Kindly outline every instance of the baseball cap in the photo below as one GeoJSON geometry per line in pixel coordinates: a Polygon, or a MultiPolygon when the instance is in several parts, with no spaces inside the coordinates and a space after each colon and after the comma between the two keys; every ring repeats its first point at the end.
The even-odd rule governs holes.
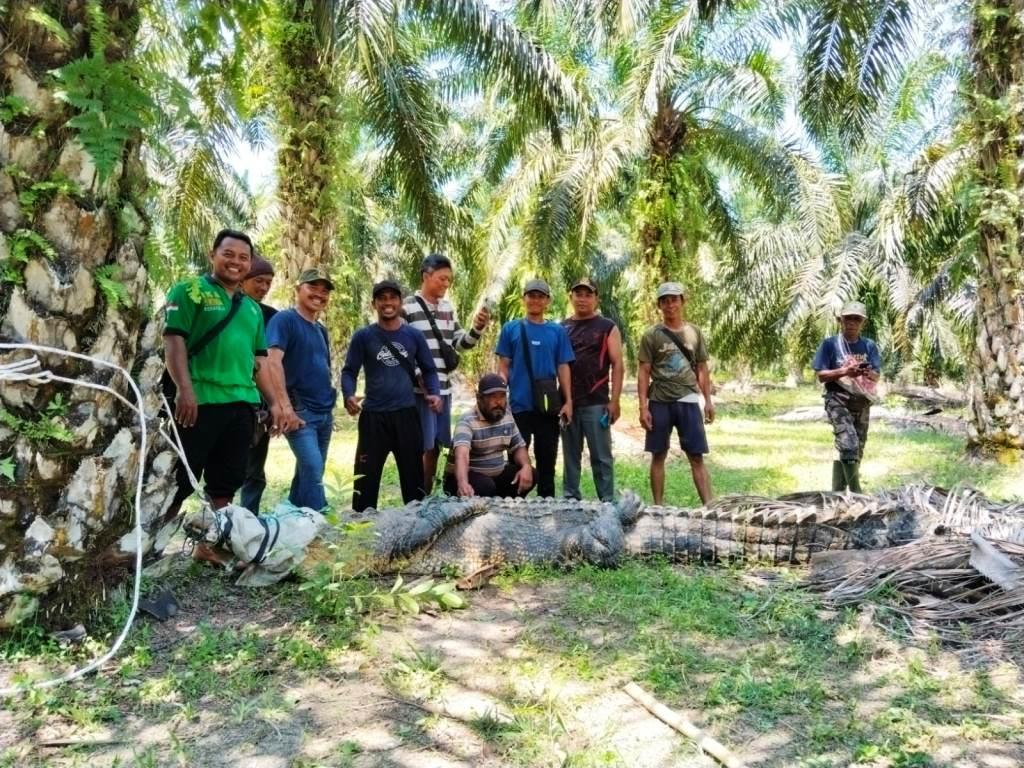
{"type": "Polygon", "coordinates": [[[445,268],[452,269],[452,264],[449,258],[443,254],[433,253],[425,257],[421,263],[420,270],[421,274],[441,268],[445,268]]]}
{"type": "Polygon", "coordinates": [[[249,272],[245,275],[245,280],[259,276],[268,275],[272,276],[275,274],[274,269],[271,263],[262,257],[253,255],[249,272]]]}
{"type": "Polygon", "coordinates": [[[301,271],[297,284],[299,285],[317,282],[321,282],[326,283],[328,289],[333,290],[335,286],[326,271],[320,268],[312,268],[301,271]]]}
{"type": "Polygon", "coordinates": [[[389,279],[383,279],[372,286],[372,296],[375,300],[380,293],[387,291],[392,291],[397,293],[399,297],[403,297],[403,290],[400,284],[396,281],[389,279]]]}
{"type": "Polygon", "coordinates": [[[536,278],[527,281],[524,287],[523,292],[524,295],[530,292],[539,292],[549,297],[551,294],[551,290],[549,284],[542,279],[536,278]]]}
{"type": "Polygon", "coordinates": [[[838,317],[853,316],[858,316],[865,319],[868,317],[866,306],[862,302],[856,301],[852,301],[844,304],[839,312],[838,317]]]}
{"type": "Polygon", "coordinates": [[[598,291],[597,287],[593,281],[588,277],[582,277],[577,280],[571,285],[569,290],[573,291],[579,288],[587,288],[596,294],[598,291]]]}
{"type": "Polygon", "coordinates": [[[507,392],[507,385],[505,381],[499,374],[489,373],[481,377],[478,383],[477,391],[477,395],[485,395],[498,392],[507,392]]]}
{"type": "Polygon", "coordinates": [[[685,296],[685,292],[681,283],[675,282],[663,282],[658,286],[657,293],[657,299],[667,296],[685,296]]]}

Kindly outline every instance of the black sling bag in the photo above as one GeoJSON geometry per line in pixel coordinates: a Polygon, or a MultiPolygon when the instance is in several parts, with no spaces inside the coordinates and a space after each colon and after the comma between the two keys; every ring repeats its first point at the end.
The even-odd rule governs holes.
{"type": "Polygon", "coordinates": [[[458,367],[460,360],[460,356],[454,346],[447,343],[439,329],[433,316],[424,300],[419,296],[414,296],[414,298],[420,306],[425,314],[434,335],[438,342],[440,354],[444,363],[446,372],[452,372],[458,367]]]}
{"type": "Polygon", "coordinates": [[[683,343],[681,339],[663,325],[659,325],[658,329],[662,331],[679,349],[689,363],[695,374],[697,370],[697,364],[693,352],[688,349],[683,343]]]}
{"type": "MultiPolygon", "coordinates": [[[[238,312],[244,298],[243,292],[239,289],[233,294],[231,305],[227,314],[204,334],[193,347],[187,348],[187,360],[193,359],[221,333],[238,312]]],[[[174,402],[177,392],[177,387],[165,364],[160,383],[161,389],[169,404],[174,402]]]]}
{"type": "Polygon", "coordinates": [[[524,359],[531,384],[531,390],[534,407],[537,412],[544,415],[553,416],[559,413],[563,405],[562,396],[558,388],[558,382],[556,378],[535,379],[532,363],[530,345],[527,338],[526,327],[526,319],[520,323],[520,338],[524,355],[524,359]]]}

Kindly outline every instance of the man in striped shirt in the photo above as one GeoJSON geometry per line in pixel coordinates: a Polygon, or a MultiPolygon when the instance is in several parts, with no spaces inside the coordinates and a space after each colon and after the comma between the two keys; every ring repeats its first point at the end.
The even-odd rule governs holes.
{"type": "Polygon", "coordinates": [[[505,380],[497,374],[486,374],[479,381],[477,391],[477,407],[459,418],[453,441],[455,461],[454,471],[447,472],[444,485],[447,494],[460,496],[505,497],[524,496],[533,488],[534,482],[527,447],[507,406],[507,386],[505,380]]]}
{"type": "Polygon", "coordinates": [[[489,311],[483,307],[475,316],[472,328],[465,330],[459,324],[452,304],[445,296],[453,280],[452,262],[443,254],[430,254],[421,263],[421,287],[415,294],[406,298],[403,304],[403,314],[407,323],[424,334],[433,357],[440,381],[441,403],[439,409],[432,409],[427,404],[422,391],[416,390],[416,405],[420,418],[423,437],[423,449],[424,487],[427,493],[431,492],[440,449],[451,444],[451,400],[450,377],[458,358],[458,350],[469,350],[476,345],[489,319],[489,311]],[[441,344],[446,344],[449,360],[447,365],[441,344]]]}

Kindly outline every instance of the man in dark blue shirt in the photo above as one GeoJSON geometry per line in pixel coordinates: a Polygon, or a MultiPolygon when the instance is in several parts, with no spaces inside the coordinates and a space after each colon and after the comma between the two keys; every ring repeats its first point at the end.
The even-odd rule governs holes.
{"type": "Polygon", "coordinates": [[[824,399],[826,412],[833,427],[839,459],[833,463],[833,491],[841,491],[848,489],[856,493],[861,493],[859,466],[863,456],[869,426],[871,394],[880,375],[881,363],[878,347],[873,340],[859,336],[868,315],[864,303],[853,301],[844,305],[839,316],[842,332],[824,340],[817,351],[812,366],[817,373],[817,379],[825,385],[824,399]]]}
{"type": "Polygon", "coordinates": [[[322,510],[327,506],[323,478],[333,426],[333,414],[337,393],[332,384],[331,359],[327,329],[317,320],[327,305],[334,286],[325,271],[318,269],[307,269],[300,274],[296,290],[296,306],[277,313],[266,330],[270,361],[278,371],[283,371],[288,398],[304,426],[288,434],[287,439],[297,461],[288,499],[296,506],[322,510]]]}
{"type": "Polygon", "coordinates": [[[434,410],[441,408],[439,380],[432,353],[422,332],[406,324],[401,317],[402,288],[393,280],[383,280],[372,287],[372,298],[378,321],[357,331],[351,339],[341,377],[345,408],[351,416],[359,415],[355,467],[353,508],[356,512],[377,506],[382,469],[389,453],[394,453],[404,502],[422,499],[425,495],[422,463],[423,443],[420,421],[416,406],[415,387],[420,386],[415,368],[421,371],[426,404],[434,410]],[[356,397],[356,384],[360,369],[365,371],[365,395],[361,404],[356,397]]]}

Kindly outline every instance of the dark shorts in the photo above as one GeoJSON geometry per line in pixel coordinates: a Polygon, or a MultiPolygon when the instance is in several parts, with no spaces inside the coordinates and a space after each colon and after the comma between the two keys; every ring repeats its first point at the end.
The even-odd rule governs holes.
{"type": "MultiPolygon", "coordinates": [[[[249,454],[256,420],[256,405],[237,401],[235,403],[199,405],[197,421],[192,428],[178,428],[183,448],[193,474],[204,482],[206,494],[214,498],[232,498],[246,480],[249,454]]],[[[184,467],[179,459],[177,470],[178,500],[182,500],[191,494],[192,488],[184,467]]]]}
{"type": "Polygon", "coordinates": [[[447,447],[451,445],[451,394],[442,396],[443,407],[441,413],[436,413],[428,408],[424,396],[416,395],[416,407],[419,415],[423,439],[423,451],[429,451],[438,446],[447,447]]]}
{"type": "Polygon", "coordinates": [[[668,452],[672,430],[675,429],[679,437],[681,449],[688,455],[703,455],[709,452],[704,426],[703,411],[698,403],[670,402],[660,402],[650,401],[649,406],[654,427],[646,433],[645,451],[657,454],[668,452]]]}

